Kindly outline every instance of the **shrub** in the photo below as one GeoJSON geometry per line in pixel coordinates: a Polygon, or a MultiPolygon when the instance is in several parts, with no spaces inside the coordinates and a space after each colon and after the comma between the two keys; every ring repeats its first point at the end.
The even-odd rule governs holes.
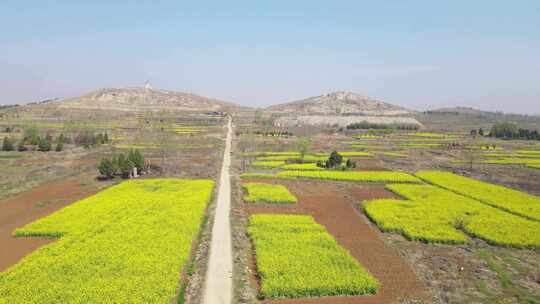
{"type": "Polygon", "coordinates": [[[125,157],[123,153],[118,156],[118,168],[120,172],[120,174],[124,177],[129,177],[133,171],[134,166],[135,167],[133,163],[130,159],[125,157]]]}
{"type": "Polygon", "coordinates": [[[24,142],[27,142],[32,145],[38,145],[40,141],[39,134],[37,127],[36,127],[32,125],[30,126],[26,126],[23,130],[23,136],[24,142]]]}
{"type": "Polygon", "coordinates": [[[128,159],[133,165],[138,170],[136,171],[141,172],[144,170],[144,166],[145,160],[144,162],[144,157],[141,152],[137,149],[131,149],[128,153],[128,159]]]}
{"type": "Polygon", "coordinates": [[[59,141],[56,146],[55,151],[58,152],[62,151],[63,149],[63,142],[59,141]]]}
{"type": "Polygon", "coordinates": [[[104,177],[109,178],[113,178],[116,173],[116,169],[115,166],[112,161],[107,158],[103,158],[98,166],[99,173],[104,177]]]}
{"type": "Polygon", "coordinates": [[[46,139],[40,139],[38,146],[38,150],[42,152],[47,152],[51,150],[51,142],[46,139]]]}
{"type": "Polygon", "coordinates": [[[297,143],[297,148],[299,155],[300,162],[301,161],[303,161],[305,156],[309,151],[311,147],[311,140],[308,138],[300,138],[297,143]]]}
{"type": "Polygon", "coordinates": [[[17,147],[17,151],[22,152],[26,151],[28,150],[26,146],[25,147],[25,143],[24,140],[22,140],[18,143],[17,147]]]}
{"type": "Polygon", "coordinates": [[[9,138],[7,137],[8,136],[4,137],[2,145],[2,150],[5,151],[13,151],[14,149],[14,145],[13,140],[9,138]]]}

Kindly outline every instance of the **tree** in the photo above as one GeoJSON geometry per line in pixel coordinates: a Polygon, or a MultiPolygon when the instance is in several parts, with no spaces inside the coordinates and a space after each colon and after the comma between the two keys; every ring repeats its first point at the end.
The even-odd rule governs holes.
{"type": "Polygon", "coordinates": [[[301,137],[303,138],[299,138],[297,142],[297,149],[299,153],[299,158],[302,162],[303,161],[305,156],[309,151],[311,147],[311,141],[310,139],[306,137],[301,137]]]}
{"type": "Polygon", "coordinates": [[[128,160],[129,160],[133,163],[134,167],[136,167],[138,172],[142,172],[144,168],[144,157],[141,152],[137,149],[133,149],[129,151],[128,156],[128,160]]]}
{"type": "Polygon", "coordinates": [[[483,128],[480,128],[478,132],[478,133],[480,136],[484,136],[484,133],[483,128]]]}
{"type": "Polygon", "coordinates": [[[19,152],[23,152],[28,150],[26,146],[25,147],[25,143],[24,140],[21,140],[18,144],[17,149],[19,152]]]}
{"type": "Polygon", "coordinates": [[[472,136],[476,136],[477,135],[477,131],[478,130],[474,129],[470,131],[470,135],[472,136]]]}
{"type": "Polygon", "coordinates": [[[23,130],[23,135],[24,141],[29,143],[32,145],[38,145],[40,140],[39,135],[38,128],[32,125],[28,125],[30,126],[26,126],[23,130]]]}
{"type": "Polygon", "coordinates": [[[350,169],[350,168],[354,168],[356,167],[356,163],[350,159],[347,159],[346,166],[346,167],[350,169]]]}
{"type": "Polygon", "coordinates": [[[107,158],[103,158],[98,166],[98,170],[101,175],[107,178],[113,178],[116,173],[116,169],[115,166],[112,161],[107,158]]]}
{"type": "Polygon", "coordinates": [[[58,142],[55,149],[56,152],[59,152],[63,150],[63,143],[62,141],[58,141],[58,142]]]}
{"type": "Polygon", "coordinates": [[[118,168],[123,177],[130,177],[134,167],[134,165],[131,160],[130,160],[123,155],[125,154],[120,154],[117,161],[118,163],[118,168]]]}
{"type": "Polygon", "coordinates": [[[51,150],[51,142],[46,139],[40,139],[39,143],[38,144],[38,150],[42,152],[47,152],[51,150]]]}
{"type": "Polygon", "coordinates": [[[330,155],[328,162],[330,166],[330,168],[333,168],[341,165],[343,159],[341,155],[336,151],[333,151],[330,155]]]}
{"type": "Polygon", "coordinates": [[[2,149],[4,151],[13,151],[14,149],[14,144],[12,140],[6,136],[3,140],[2,149]]]}

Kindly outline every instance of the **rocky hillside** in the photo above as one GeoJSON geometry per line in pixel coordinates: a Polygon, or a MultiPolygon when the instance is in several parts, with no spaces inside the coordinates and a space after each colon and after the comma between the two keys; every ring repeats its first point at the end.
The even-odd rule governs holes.
{"type": "Polygon", "coordinates": [[[283,104],[272,106],[265,109],[277,118],[274,121],[274,125],[281,127],[292,126],[315,125],[323,125],[332,126],[337,125],[343,127],[355,123],[363,122],[375,124],[394,125],[408,125],[422,126],[415,118],[410,117],[414,112],[385,102],[349,92],[336,92],[318,96],[283,104]]]}
{"type": "Polygon", "coordinates": [[[156,90],[145,88],[107,88],[92,92],[83,96],[50,102],[46,105],[63,109],[109,110],[130,112],[135,111],[206,111],[227,111],[232,109],[239,108],[239,106],[231,103],[187,93],[161,90],[156,90]]]}
{"type": "Polygon", "coordinates": [[[271,106],[267,108],[268,111],[282,113],[293,113],[296,115],[361,115],[382,116],[405,115],[413,112],[379,100],[377,100],[350,92],[335,92],[288,103],[271,106]]]}

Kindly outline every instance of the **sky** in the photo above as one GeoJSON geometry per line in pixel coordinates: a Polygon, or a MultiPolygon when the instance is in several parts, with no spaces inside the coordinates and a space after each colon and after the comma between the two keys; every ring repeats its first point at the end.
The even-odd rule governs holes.
{"type": "Polygon", "coordinates": [[[423,110],[449,106],[466,106],[495,111],[540,114],[540,1],[459,0],[447,1],[359,1],[278,0],[264,1],[63,1],[19,1],[3,0],[0,12],[0,104],[9,104],[81,95],[103,87],[143,86],[148,79],[155,88],[194,93],[246,105],[261,107],[341,90],[354,92],[417,110],[423,110]]]}

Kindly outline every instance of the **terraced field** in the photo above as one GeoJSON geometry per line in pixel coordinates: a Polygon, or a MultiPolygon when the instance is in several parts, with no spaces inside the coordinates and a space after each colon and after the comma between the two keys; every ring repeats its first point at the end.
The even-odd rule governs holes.
{"type": "Polygon", "coordinates": [[[365,213],[383,230],[402,234],[409,239],[437,243],[463,244],[469,241],[469,236],[477,237],[496,245],[509,246],[520,248],[540,248],[540,223],[520,217],[478,201],[432,185],[396,185],[385,186],[390,190],[406,199],[402,200],[389,199],[373,200],[364,204],[365,213]]]}
{"type": "Polygon", "coordinates": [[[526,193],[501,186],[487,183],[447,172],[431,171],[423,171],[416,174],[417,176],[426,181],[454,192],[473,198],[491,206],[499,208],[523,217],[535,220],[540,221],[540,198],[526,193]]]}
{"type": "Polygon", "coordinates": [[[0,303],[170,303],[178,291],[180,274],[189,258],[192,244],[198,233],[206,206],[211,197],[214,183],[208,180],[154,179],[124,182],[71,205],[49,216],[16,230],[15,234],[20,237],[42,236],[59,239],[55,242],[37,250],[0,275],[0,303]]]}

